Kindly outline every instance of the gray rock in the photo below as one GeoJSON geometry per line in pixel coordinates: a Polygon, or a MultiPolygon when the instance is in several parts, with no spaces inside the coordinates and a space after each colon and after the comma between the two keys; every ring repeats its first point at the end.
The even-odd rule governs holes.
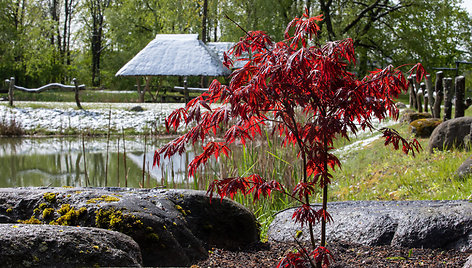
{"type": "Polygon", "coordinates": [[[45,225],[21,224],[0,224],[0,254],[1,266],[6,267],[74,267],[111,266],[131,266],[138,267],[142,264],[140,249],[133,239],[121,233],[112,231],[95,228],[45,225]]]}
{"type": "Polygon", "coordinates": [[[401,102],[398,102],[394,105],[399,109],[406,109],[407,107],[405,104],[401,102]]]}
{"type": "Polygon", "coordinates": [[[130,111],[138,112],[142,112],[145,110],[140,106],[135,106],[131,108],[130,111]]]}
{"type": "Polygon", "coordinates": [[[456,176],[460,179],[464,179],[472,175],[472,157],[469,158],[461,164],[461,166],[457,169],[456,174],[456,176]]]}
{"type": "Polygon", "coordinates": [[[471,254],[466,261],[466,262],[463,267],[464,268],[472,268],[472,254],[471,254]]]}
{"type": "Polygon", "coordinates": [[[432,115],[429,113],[424,112],[420,113],[410,109],[406,109],[402,114],[400,121],[402,123],[406,122],[409,124],[414,121],[419,119],[432,118],[432,115]]]}
{"type": "Polygon", "coordinates": [[[190,230],[208,245],[217,245],[221,247],[234,250],[239,248],[249,242],[258,241],[260,236],[259,229],[254,227],[255,219],[252,213],[248,213],[247,209],[238,203],[232,202],[225,198],[221,204],[219,199],[211,201],[213,209],[209,209],[209,198],[202,196],[202,192],[198,191],[190,191],[186,193],[185,198],[181,197],[181,193],[170,191],[167,196],[178,206],[182,207],[184,211],[189,211],[185,218],[190,230]]]}
{"type": "Polygon", "coordinates": [[[410,130],[412,134],[415,134],[415,137],[419,137],[426,138],[430,137],[435,128],[442,123],[442,120],[437,118],[425,118],[423,119],[419,119],[414,121],[410,123],[410,130]]]}
{"type": "MultiPolygon", "coordinates": [[[[328,204],[328,210],[334,221],[327,225],[327,238],[333,240],[339,240],[371,246],[384,245],[407,247],[417,247],[455,249],[463,251],[472,250],[472,203],[467,201],[380,201],[352,201],[350,202],[334,202],[328,204]]],[[[277,214],[268,231],[269,240],[285,242],[294,240],[294,235],[301,232],[300,240],[309,241],[309,232],[306,226],[302,227],[292,221],[293,208],[277,214]]],[[[319,237],[320,225],[314,227],[315,237],[319,237]]]]}
{"type": "Polygon", "coordinates": [[[203,191],[142,189],[102,188],[5,188],[0,190],[0,215],[12,222],[19,220],[38,221],[42,223],[52,223],[77,226],[96,227],[118,231],[130,236],[137,242],[140,247],[144,266],[185,266],[196,260],[206,258],[208,248],[213,246],[222,247],[237,248],[259,240],[259,231],[254,215],[249,211],[235,202],[224,198],[221,203],[219,198],[214,198],[210,204],[209,199],[203,191]]]}
{"type": "Polygon", "coordinates": [[[429,142],[429,150],[431,153],[435,149],[442,151],[443,150],[449,150],[455,148],[460,149],[464,148],[464,138],[470,133],[472,121],[472,117],[460,117],[462,118],[457,118],[446,121],[437,126],[431,135],[429,142]]]}

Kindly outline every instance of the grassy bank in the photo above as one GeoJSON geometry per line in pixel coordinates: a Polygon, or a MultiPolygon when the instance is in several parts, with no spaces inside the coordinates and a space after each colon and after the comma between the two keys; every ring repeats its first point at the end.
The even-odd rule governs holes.
{"type": "MultiPolygon", "coordinates": [[[[337,170],[334,174],[335,180],[331,188],[331,201],[356,200],[420,200],[467,199],[472,193],[472,179],[460,180],[455,177],[455,172],[462,163],[471,155],[467,151],[436,151],[430,155],[428,148],[428,139],[418,139],[423,149],[415,157],[403,154],[401,150],[397,151],[383,145],[383,139],[378,139],[366,147],[351,154],[344,162],[341,170],[337,170]]],[[[408,127],[404,125],[395,126],[404,136],[408,134],[408,127]]]]}
{"type": "MultiPolygon", "coordinates": [[[[133,92],[129,91],[124,91],[120,93],[116,91],[98,90],[86,90],[84,91],[80,91],[79,96],[80,102],[86,102],[117,103],[138,103],[139,97],[137,91],[133,92]]],[[[14,91],[14,101],[29,101],[52,102],[75,102],[75,93],[70,91],[53,90],[55,89],[37,93],[31,93],[20,91],[14,91]]],[[[164,94],[160,93],[159,94],[156,100],[161,101],[164,96],[166,102],[178,102],[175,98],[182,98],[183,94],[176,92],[168,92],[164,94]]],[[[153,99],[149,93],[145,93],[145,102],[153,102],[153,99]]],[[[189,92],[189,97],[197,97],[200,93],[189,92]]],[[[0,97],[6,98],[9,94],[5,93],[0,95],[0,97]]]]}

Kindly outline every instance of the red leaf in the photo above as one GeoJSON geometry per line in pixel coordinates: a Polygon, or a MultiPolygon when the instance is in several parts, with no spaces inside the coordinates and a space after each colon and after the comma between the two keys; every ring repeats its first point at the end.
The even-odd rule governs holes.
{"type": "Polygon", "coordinates": [[[153,167],[157,165],[158,167],[160,163],[160,155],[158,151],[157,150],[154,152],[153,161],[153,167]]]}
{"type": "Polygon", "coordinates": [[[302,268],[306,267],[306,262],[303,258],[303,255],[299,252],[289,252],[286,256],[282,258],[280,262],[278,263],[277,268],[302,268]]]}
{"type": "Polygon", "coordinates": [[[268,181],[263,180],[259,175],[254,174],[250,176],[249,175],[249,180],[252,181],[253,186],[252,187],[249,191],[254,193],[253,200],[254,201],[259,200],[261,196],[266,197],[270,197],[272,191],[276,191],[283,192],[284,190],[283,185],[282,185],[278,182],[274,180],[268,181]]]}
{"type": "Polygon", "coordinates": [[[295,223],[300,223],[302,228],[305,223],[309,223],[309,222],[314,225],[314,224],[318,223],[321,219],[321,215],[310,206],[305,204],[301,205],[303,206],[298,207],[295,211],[292,216],[292,219],[295,219],[295,223]]]}
{"type": "Polygon", "coordinates": [[[332,254],[326,247],[320,246],[313,250],[310,255],[314,257],[315,263],[321,263],[323,268],[328,267],[329,267],[330,263],[334,261],[334,258],[332,254]]]}

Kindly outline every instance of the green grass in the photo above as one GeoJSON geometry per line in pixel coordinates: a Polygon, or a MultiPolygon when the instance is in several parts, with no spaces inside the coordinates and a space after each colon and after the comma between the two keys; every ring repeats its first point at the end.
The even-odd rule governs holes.
{"type": "MultiPolygon", "coordinates": [[[[432,154],[428,153],[428,139],[418,139],[423,148],[415,157],[403,154],[400,150],[395,152],[391,146],[384,146],[383,140],[379,139],[365,148],[350,155],[343,164],[341,169],[334,173],[334,180],[330,190],[330,201],[357,200],[422,200],[467,199],[472,193],[472,179],[461,180],[456,178],[455,172],[460,165],[469,157],[469,153],[464,151],[437,151],[432,154]]],[[[396,127],[404,136],[409,134],[406,125],[396,127]]]]}

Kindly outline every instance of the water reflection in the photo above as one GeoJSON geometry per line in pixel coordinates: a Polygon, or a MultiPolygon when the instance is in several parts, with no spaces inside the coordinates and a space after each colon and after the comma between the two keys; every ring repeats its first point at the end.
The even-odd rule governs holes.
{"type": "Polygon", "coordinates": [[[156,141],[148,142],[145,151],[143,139],[124,140],[116,139],[110,140],[107,153],[107,141],[103,138],[86,138],[82,140],[78,138],[0,138],[0,187],[39,186],[92,186],[96,187],[109,186],[148,187],[199,188],[193,178],[187,176],[187,165],[194,157],[194,150],[189,150],[181,156],[177,155],[169,159],[161,159],[160,167],[152,167],[154,150],[166,141],[156,141]],[[126,157],[124,157],[124,146],[126,150],[126,157]]]}

